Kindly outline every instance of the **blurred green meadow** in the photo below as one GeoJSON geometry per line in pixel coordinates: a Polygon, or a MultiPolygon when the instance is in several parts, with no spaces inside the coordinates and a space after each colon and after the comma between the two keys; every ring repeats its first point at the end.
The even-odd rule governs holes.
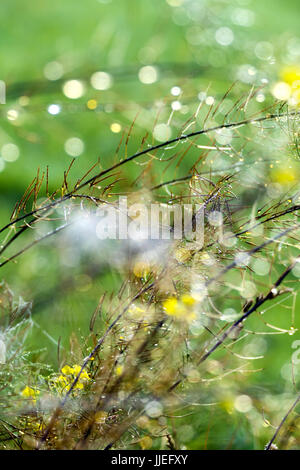
{"type": "Polygon", "coordinates": [[[38,167],[44,168],[48,165],[54,189],[71,160],[64,150],[64,143],[69,137],[77,136],[83,140],[85,148],[74,170],[78,175],[99,157],[107,163],[120,139],[110,131],[110,125],[116,121],[123,127],[130,126],[137,107],[149,112],[143,124],[137,124],[141,131],[153,125],[153,105],[157,99],[171,103],[170,89],[175,85],[183,88],[183,102],[194,102],[199,92],[204,91],[211,84],[211,94],[217,96],[223,93],[237,77],[238,66],[249,63],[271,79],[275,79],[282,64],[288,61],[286,48],[298,34],[298,3],[290,0],[283,4],[279,0],[259,2],[236,1],[186,2],[194,7],[190,11],[179,1],[175,3],[158,0],[150,2],[134,0],[130,1],[115,0],[108,2],[88,0],[83,5],[66,0],[60,1],[29,2],[25,8],[22,1],[3,2],[0,8],[3,22],[0,47],[1,77],[7,84],[7,105],[1,107],[1,146],[11,140],[20,148],[20,157],[1,172],[1,195],[4,199],[0,209],[6,208],[8,201],[14,204],[16,196],[20,196],[34,176],[38,167]],[[62,93],[62,85],[68,78],[81,80],[85,89],[84,95],[75,100],[69,99],[62,93]],[[90,84],[91,75],[98,70],[110,72],[113,79],[113,86],[106,90],[97,91],[90,84]],[[158,65],[158,80],[146,86],[137,77],[142,65],[158,65]],[[231,27],[234,34],[234,41],[226,48],[215,40],[215,31],[222,27],[231,27]],[[268,42],[272,47],[271,54],[276,60],[271,61],[258,58],[255,50],[256,44],[268,42]],[[61,111],[56,117],[47,112],[47,107],[54,103],[61,105],[61,111]],[[98,107],[93,111],[87,108],[88,99],[96,99],[98,107]],[[11,110],[18,111],[18,119],[9,120],[6,114],[11,110]],[[51,63],[55,80],[47,80],[45,73],[51,76],[51,63]]]}
{"type": "MultiPolygon", "coordinates": [[[[167,138],[175,137],[205,96],[207,111],[211,99],[217,102],[234,82],[238,82],[228,96],[226,105],[229,109],[241,92],[247,92],[254,84],[263,83],[261,95],[253,104],[253,112],[262,110],[272,101],[272,86],[278,81],[283,66],[300,63],[299,4],[298,0],[151,0],[88,0],[81,2],[55,0],[31,1],[12,0],[1,2],[0,77],[6,84],[6,104],[0,105],[0,226],[7,224],[15,205],[38,172],[49,172],[49,192],[54,191],[62,184],[64,172],[75,158],[70,174],[72,182],[82,177],[97,160],[103,169],[124,157],[124,147],[116,154],[122,134],[127,134],[134,119],[135,124],[128,143],[128,155],[137,151],[146,132],[151,136],[156,120],[168,121],[167,138]]],[[[27,348],[43,361],[57,368],[57,343],[68,350],[73,331],[83,340],[89,330],[89,320],[103,291],[116,292],[122,284],[122,273],[105,265],[106,253],[99,253],[103,266],[84,253],[75,264],[77,241],[69,253],[67,243],[60,235],[31,249],[15,261],[2,268],[1,279],[5,279],[16,295],[33,302],[32,315],[34,326],[27,340],[27,348]]],[[[226,381],[223,388],[223,407],[183,418],[180,438],[187,448],[261,448],[263,442],[257,442],[248,420],[231,405],[231,396],[248,394],[262,402],[273,395],[282,397],[281,405],[274,397],[274,407],[280,407],[293,388],[289,374],[292,343],[299,336],[279,335],[266,337],[254,336],[245,355],[265,355],[255,362],[256,373],[248,376],[244,386],[242,377],[226,381]]],[[[290,310],[281,308],[279,303],[264,320],[274,322],[278,328],[289,329],[291,321],[290,310]]],[[[125,170],[132,184],[141,169],[130,163],[125,170]]],[[[251,330],[261,330],[261,319],[255,316],[246,325],[251,330]]],[[[192,163],[187,157],[176,176],[182,176],[188,173],[192,163]]],[[[173,171],[172,167],[165,171],[162,181],[173,178],[173,171]]],[[[297,298],[292,310],[296,312],[300,305],[297,298]]],[[[157,134],[152,143],[162,141],[157,134]]],[[[285,305],[292,307],[293,296],[285,305]]],[[[213,358],[217,361],[221,353],[217,352],[213,358]]],[[[294,328],[300,327],[298,316],[294,328]]]]}

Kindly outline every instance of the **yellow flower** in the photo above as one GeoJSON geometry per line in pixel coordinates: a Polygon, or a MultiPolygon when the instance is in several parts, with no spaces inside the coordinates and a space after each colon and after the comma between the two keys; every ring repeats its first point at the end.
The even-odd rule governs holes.
{"type": "Polygon", "coordinates": [[[71,367],[67,365],[65,366],[61,369],[61,371],[63,374],[69,376],[67,375],[72,375],[74,372],[73,368],[71,368],[71,367]]]}
{"type": "Polygon", "coordinates": [[[82,381],[86,381],[90,380],[90,377],[86,370],[83,370],[80,376],[79,380],[82,381]]]}
{"type": "Polygon", "coordinates": [[[74,389],[83,389],[84,386],[82,382],[78,381],[74,387],[74,389]]]}
{"type": "Polygon", "coordinates": [[[116,375],[118,376],[122,375],[123,370],[123,366],[121,365],[120,365],[116,367],[116,375]]]}
{"type": "Polygon", "coordinates": [[[169,298],[163,302],[163,307],[167,314],[173,316],[171,315],[176,315],[177,310],[178,306],[178,300],[174,297],[170,297],[172,298],[169,298]]]}
{"type": "Polygon", "coordinates": [[[300,104],[300,66],[298,65],[284,66],[280,72],[280,79],[282,80],[274,84],[272,91],[273,96],[277,99],[285,101],[288,101],[291,106],[296,106],[300,104]]]}
{"type": "Polygon", "coordinates": [[[64,387],[65,386],[68,384],[68,381],[66,377],[62,375],[61,375],[56,379],[55,379],[58,384],[64,387]]]}
{"type": "Polygon", "coordinates": [[[224,409],[228,414],[232,414],[234,410],[234,402],[230,399],[225,399],[224,401],[220,402],[220,407],[224,409]]]}
{"type": "MultiPolygon", "coordinates": [[[[80,372],[82,368],[80,365],[76,364],[74,364],[73,367],[71,367],[67,365],[62,368],[61,371],[65,376],[71,376],[75,379],[80,372]]],[[[81,374],[80,375],[79,380],[86,379],[90,379],[90,378],[86,370],[82,370],[81,374]]]]}
{"type": "Polygon", "coordinates": [[[81,369],[81,366],[76,364],[74,364],[72,370],[72,374],[76,376],[80,373],[81,369]]]}
{"type": "Polygon", "coordinates": [[[88,109],[93,110],[97,108],[97,104],[98,104],[96,100],[94,99],[90,99],[89,101],[88,99],[87,105],[86,103],[88,109]]]}
{"type": "Polygon", "coordinates": [[[195,304],[196,303],[196,299],[193,297],[187,294],[181,296],[181,301],[186,305],[191,306],[195,304]]]}
{"type": "Polygon", "coordinates": [[[280,78],[285,82],[292,86],[299,86],[300,84],[300,83],[296,83],[294,82],[300,81],[300,66],[296,65],[291,65],[293,66],[287,66],[282,69],[280,73],[280,78]]]}
{"type": "Polygon", "coordinates": [[[174,297],[171,297],[163,302],[163,307],[167,315],[176,317],[178,319],[190,322],[196,318],[196,314],[193,308],[196,302],[196,299],[189,295],[185,294],[180,297],[180,300],[174,297]]]}
{"type": "Polygon", "coordinates": [[[55,390],[59,390],[60,392],[68,390],[69,380],[70,382],[70,377],[67,377],[63,375],[58,375],[60,376],[51,379],[50,382],[50,387],[55,390]]]}
{"type": "Polygon", "coordinates": [[[278,183],[282,185],[288,185],[288,184],[296,182],[299,178],[299,171],[295,166],[291,164],[292,165],[281,165],[271,170],[271,178],[273,182],[278,183]]]}
{"type": "Polygon", "coordinates": [[[41,392],[28,386],[26,386],[21,393],[24,398],[28,398],[35,402],[37,398],[40,393],[41,392]]]}
{"type": "Polygon", "coordinates": [[[61,374],[57,377],[51,380],[52,388],[61,393],[69,390],[79,373],[80,373],[79,378],[74,387],[74,390],[83,390],[84,386],[90,379],[88,372],[84,369],[80,374],[81,366],[77,364],[74,364],[73,367],[66,365],[61,369],[61,374]]]}

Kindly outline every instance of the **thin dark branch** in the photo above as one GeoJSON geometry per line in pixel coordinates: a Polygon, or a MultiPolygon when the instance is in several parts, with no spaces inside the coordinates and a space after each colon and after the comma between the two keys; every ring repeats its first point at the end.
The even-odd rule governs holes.
{"type": "MultiPolygon", "coordinates": [[[[277,280],[272,287],[265,296],[259,297],[257,299],[253,306],[246,311],[240,318],[236,320],[230,328],[226,330],[211,348],[202,356],[198,362],[198,365],[202,364],[219,346],[223,344],[226,339],[233,334],[238,327],[254,312],[262,305],[267,301],[273,299],[279,294],[277,289],[294,267],[300,258],[299,255],[281,275],[277,280]]],[[[169,389],[169,391],[174,390],[180,383],[184,380],[181,378],[176,381],[169,389]]]]}
{"type": "Polygon", "coordinates": [[[282,427],[286,421],[288,417],[292,412],[300,401],[300,393],[297,398],[287,412],[276,429],[276,430],[272,437],[268,443],[265,448],[265,450],[271,450],[272,446],[273,443],[276,438],[282,427]]]}

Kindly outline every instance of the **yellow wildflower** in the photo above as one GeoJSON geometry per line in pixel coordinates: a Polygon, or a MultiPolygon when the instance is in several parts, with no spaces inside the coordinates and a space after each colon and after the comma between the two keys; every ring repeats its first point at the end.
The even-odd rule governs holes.
{"type": "Polygon", "coordinates": [[[193,308],[196,303],[196,298],[186,294],[181,296],[179,300],[175,297],[171,297],[163,302],[163,307],[167,315],[175,317],[181,320],[188,321],[188,322],[192,321],[196,318],[196,314],[193,308]]]}
{"type": "Polygon", "coordinates": [[[121,365],[120,365],[116,367],[116,375],[118,376],[122,375],[123,370],[123,366],[121,365]]]}
{"type": "Polygon", "coordinates": [[[74,366],[73,364],[72,373],[72,374],[76,376],[80,373],[81,369],[81,366],[76,364],[74,366]]]}
{"type": "Polygon", "coordinates": [[[300,65],[291,65],[283,67],[280,73],[280,81],[274,84],[272,91],[273,96],[277,99],[281,100],[288,101],[291,106],[299,105],[300,101],[300,65]]]}
{"type": "Polygon", "coordinates": [[[273,182],[278,183],[282,185],[287,185],[293,183],[295,183],[299,178],[299,170],[294,166],[296,165],[288,164],[286,165],[280,165],[276,167],[271,170],[271,178],[273,182]]]}
{"type": "Polygon", "coordinates": [[[69,376],[67,375],[72,375],[74,372],[73,368],[69,367],[71,366],[65,365],[61,370],[61,371],[63,374],[69,376]]]}
{"type": "Polygon", "coordinates": [[[287,66],[282,69],[280,73],[280,78],[285,82],[292,86],[299,86],[300,84],[300,83],[294,83],[300,81],[300,66],[298,65],[293,65],[291,66],[287,66]]]}
{"type": "Polygon", "coordinates": [[[90,380],[90,377],[87,371],[85,370],[84,369],[81,373],[81,374],[79,378],[80,381],[86,381],[90,380]]]}
{"type": "Polygon", "coordinates": [[[56,381],[57,383],[63,386],[66,386],[68,383],[68,381],[65,376],[61,375],[56,379],[56,381]]]}
{"type": "Polygon", "coordinates": [[[74,389],[80,389],[80,390],[84,388],[84,384],[82,382],[78,381],[74,387],[74,389]]]}
{"type": "Polygon", "coordinates": [[[193,305],[196,303],[196,299],[193,297],[187,294],[181,296],[181,301],[186,305],[192,306],[193,305]]]}
{"type": "Polygon", "coordinates": [[[80,374],[80,375],[74,387],[74,390],[82,390],[85,384],[90,380],[90,376],[86,370],[81,370],[81,366],[77,364],[74,364],[73,367],[66,365],[61,369],[61,374],[53,379],[52,380],[52,387],[61,393],[61,392],[70,390],[70,388],[76,378],[80,374]]]}
{"type": "Polygon", "coordinates": [[[21,393],[24,398],[28,398],[35,402],[37,398],[40,393],[41,392],[28,386],[26,386],[21,393]]]}
{"type": "Polygon", "coordinates": [[[225,399],[224,401],[220,402],[220,407],[224,409],[228,414],[232,414],[234,410],[234,402],[230,399],[225,399]]]}
{"type": "Polygon", "coordinates": [[[174,297],[170,297],[172,298],[169,298],[163,302],[163,307],[167,314],[173,316],[171,315],[176,315],[178,304],[178,300],[174,297]]]}
{"type": "Polygon", "coordinates": [[[87,105],[86,103],[88,109],[92,110],[96,109],[98,104],[96,100],[95,99],[91,99],[87,101],[87,105]]]}
{"type": "MultiPolygon", "coordinates": [[[[74,364],[73,367],[71,367],[67,365],[62,368],[61,371],[65,376],[71,376],[75,379],[80,372],[82,368],[80,365],[76,364],[74,364]]],[[[86,370],[82,370],[79,380],[84,379],[90,379],[90,378],[86,370]]]]}

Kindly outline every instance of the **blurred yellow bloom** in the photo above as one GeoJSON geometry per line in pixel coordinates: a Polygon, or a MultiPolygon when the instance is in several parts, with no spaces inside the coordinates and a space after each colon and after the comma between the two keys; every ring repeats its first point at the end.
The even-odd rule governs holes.
{"type": "Polygon", "coordinates": [[[21,393],[24,398],[29,398],[33,401],[35,402],[37,398],[40,393],[41,392],[28,386],[26,386],[21,393]]]}
{"type": "Polygon", "coordinates": [[[120,365],[116,367],[116,375],[118,376],[122,375],[123,371],[123,367],[124,366],[120,365]]]}
{"type": "Polygon", "coordinates": [[[98,104],[96,100],[95,99],[92,99],[88,100],[87,104],[87,108],[91,110],[92,110],[96,109],[98,104]]]}
{"type": "Polygon", "coordinates": [[[79,380],[82,381],[86,381],[90,380],[90,377],[86,370],[83,370],[81,373],[79,380]]]}
{"type": "Polygon", "coordinates": [[[181,320],[188,321],[188,322],[192,321],[196,318],[196,314],[193,308],[196,303],[196,299],[189,295],[186,294],[181,296],[179,300],[175,297],[171,297],[167,299],[163,302],[163,307],[167,315],[176,317],[181,320]]]}
{"type": "Polygon", "coordinates": [[[74,389],[83,389],[84,386],[82,382],[78,381],[74,387],[74,389]]]}
{"type": "Polygon", "coordinates": [[[181,296],[181,301],[186,305],[192,306],[193,305],[196,303],[196,299],[190,295],[186,294],[181,296]]]}
{"type": "Polygon", "coordinates": [[[225,401],[220,402],[220,407],[224,409],[228,414],[232,414],[234,410],[234,404],[233,400],[227,399],[223,400],[225,401]]]}
{"type": "Polygon", "coordinates": [[[290,66],[287,66],[281,69],[280,76],[281,80],[287,83],[292,86],[299,86],[300,84],[300,83],[296,84],[295,82],[300,81],[300,65],[294,65],[290,66]]]}
{"type": "MultiPolygon", "coordinates": [[[[53,379],[52,380],[52,387],[61,393],[69,390],[81,370],[81,366],[77,364],[74,364],[73,367],[66,365],[61,369],[61,374],[53,379]]],[[[85,384],[90,380],[90,376],[86,370],[82,370],[82,371],[78,380],[74,387],[74,390],[82,390],[85,384]]]]}
{"type": "Polygon", "coordinates": [[[65,386],[69,383],[68,382],[65,376],[61,375],[56,379],[55,379],[57,383],[63,386],[65,386]]]}
{"type": "Polygon", "coordinates": [[[284,101],[288,101],[290,106],[296,106],[300,104],[300,65],[292,65],[283,67],[280,72],[280,81],[273,86],[272,93],[275,98],[284,101]]]}
{"type": "Polygon", "coordinates": [[[272,169],[271,174],[271,178],[272,182],[278,183],[282,185],[287,185],[296,182],[299,178],[299,171],[292,165],[281,165],[272,169]]]}
{"type": "Polygon", "coordinates": [[[170,315],[175,315],[177,311],[178,304],[178,300],[174,297],[168,299],[163,302],[163,307],[167,314],[170,315]]]}
{"type": "Polygon", "coordinates": [[[64,366],[61,370],[62,373],[66,375],[72,375],[73,371],[73,370],[70,366],[66,365],[67,366],[64,366]]]}
{"type": "MultiPolygon", "coordinates": [[[[81,370],[81,366],[79,365],[73,365],[72,371],[73,375],[77,376],[80,372],[81,370]]],[[[82,373],[83,375],[84,370],[82,373]]]]}

